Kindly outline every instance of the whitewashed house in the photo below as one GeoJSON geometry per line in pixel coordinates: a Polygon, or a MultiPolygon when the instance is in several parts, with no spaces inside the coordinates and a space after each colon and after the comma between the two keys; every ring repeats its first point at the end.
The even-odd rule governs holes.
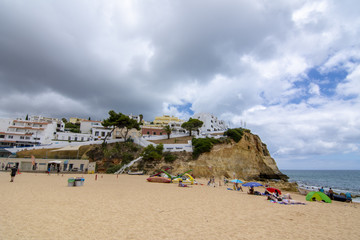
{"type": "Polygon", "coordinates": [[[227,124],[222,120],[220,120],[215,116],[209,113],[197,113],[191,118],[196,119],[197,119],[203,122],[203,126],[199,129],[201,134],[204,134],[218,132],[223,132],[227,130],[228,128],[227,124]]]}

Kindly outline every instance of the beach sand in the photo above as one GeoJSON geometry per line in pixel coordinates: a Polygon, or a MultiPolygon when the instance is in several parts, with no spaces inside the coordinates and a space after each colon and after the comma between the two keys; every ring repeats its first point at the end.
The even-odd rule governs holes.
{"type": "MultiPolygon", "coordinates": [[[[206,185],[196,185],[189,188],[180,188],[175,184],[150,183],[146,181],[147,176],[111,175],[99,175],[95,182],[95,175],[72,174],[68,175],[23,173],[15,177],[15,182],[10,183],[10,173],[0,171],[0,205],[0,239],[270,239],[360,239],[360,205],[337,202],[330,203],[306,202],[306,205],[284,205],[268,202],[264,196],[255,196],[240,192],[228,191],[226,186],[216,187],[207,187],[204,179],[198,181],[206,185]],[[67,187],[68,177],[85,177],[84,187],[67,187]]],[[[294,199],[305,202],[305,197],[291,193],[294,199]]],[[[263,191],[262,187],[257,189],[263,191]]]]}

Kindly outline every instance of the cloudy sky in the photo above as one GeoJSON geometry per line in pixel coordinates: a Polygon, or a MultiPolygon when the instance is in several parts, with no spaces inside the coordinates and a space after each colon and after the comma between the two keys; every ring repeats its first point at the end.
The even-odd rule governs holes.
{"type": "Polygon", "coordinates": [[[60,1],[42,0],[0,0],[0,117],[23,117],[27,114],[60,117],[76,116],[101,120],[107,117],[107,113],[110,109],[127,114],[143,114],[146,120],[152,120],[156,115],[171,114],[187,120],[194,112],[210,112],[225,120],[233,127],[245,126],[264,140],[281,169],[360,169],[360,2],[347,0],[339,1],[294,0],[256,1],[234,0],[219,1],[211,0],[148,0],[138,1],[64,0],[60,1]]]}

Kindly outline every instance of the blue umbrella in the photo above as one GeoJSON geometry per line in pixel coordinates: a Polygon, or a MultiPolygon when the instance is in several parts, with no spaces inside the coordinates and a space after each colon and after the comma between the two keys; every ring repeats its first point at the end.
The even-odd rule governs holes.
{"type": "Polygon", "coordinates": [[[234,179],[229,182],[238,183],[244,183],[240,180],[238,179],[234,179]]]}
{"type": "Polygon", "coordinates": [[[255,187],[264,186],[262,184],[255,182],[249,182],[244,184],[241,186],[250,187],[255,187]]]}

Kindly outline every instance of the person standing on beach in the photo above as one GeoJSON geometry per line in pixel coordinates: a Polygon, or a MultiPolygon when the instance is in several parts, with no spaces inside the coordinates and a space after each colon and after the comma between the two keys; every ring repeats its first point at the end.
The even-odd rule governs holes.
{"type": "Polygon", "coordinates": [[[318,190],[323,193],[324,193],[324,188],[322,187],[318,190]]]}
{"type": "Polygon", "coordinates": [[[14,179],[16,175],[17,171],[17,167],[15,166],[14,165],[11,169],[10,176],[11,174],[11,178],[10,182],[14,182],[14,179]]]}
{"type": "Polygon", "coordinates": [[[333,200],[334,200],[334,196],[333,198],[334,193],[331,187],[328,192],[329,192],[330,199],[333,200]]]}
{"type": "Polygon", "coordinates": [[[2,169],[3,171],[5,166],[4,163],[2,163],[2,169]]]}

